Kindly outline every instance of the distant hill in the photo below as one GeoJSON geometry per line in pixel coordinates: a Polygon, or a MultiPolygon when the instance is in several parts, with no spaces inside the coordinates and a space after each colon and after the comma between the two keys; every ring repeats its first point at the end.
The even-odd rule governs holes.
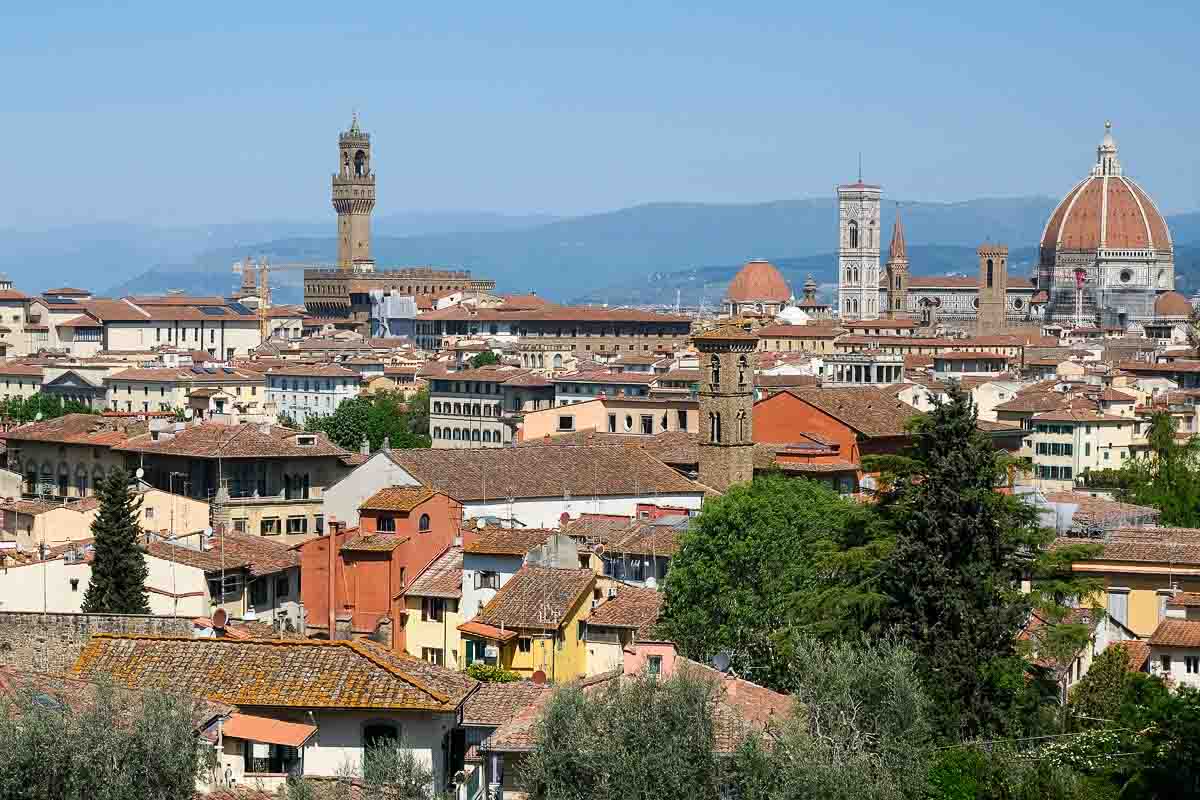
{"type": "MultiPolygon", "coordinates": [[[[561,220],[520,230],[463,232],[400,237],[376,236],[372,250],[378,265],[427,265],[464,268],[495,280],[504,288],[515,290],[535,288],[546,295],[562,299],[599,290],[618,282],[628,285],[654,273],[675,271],[707,264],[736,263],[752,257],[779,258],[811,256],[830,251],[836,242],[836,200],[810,199],[739,205],[679,203],[654,203],[606,213],[561,220]]],[[[973,246],[986,239],[1016,243],[1035,242],[1054,203],[1048,198],[982,199],[952,204],[904,203],[905,224],[909,243],[973,246]]],[[[330,260],[334,252],[334,240],[295,237],[258,244],[257,250],[277,260],[330,260]]],[[[216,249],[200,255],[194,268],[207,269],[236,257],[231,249],[216,249]]],[[[895,204],[886,204],[882,222],[886,237],[894,218],[895,204]]]]}
{"type": "MultiPolygon", "coordinates": [[[[836,200],[824,198],[749,204],[656,203],[574,218],[509,217],[481,212],[394,215],[375,220],[373,250],[378,266],[424,265],[468,269],[482,277],[494,278],[502,289],[517,291],[532,289],[557,300],[610,297],[609,302],[629,302],[657,281],[655,276],[707,269],[728,270],[754,256],[777,261],[791,280],[809,270],[831,281],[836,240],[836,200]]],[[[212,287],[233,285],[230,263],[248,254],[265,255],[274,262],[332,262],[337,251],[329,224],[282,226],[284,235],[247,242],[244,238],[252,226],[188,230],[161,239],[76,242],[71,253],[56,252],[47,262],[69,262],[78,268],[51,279],[34,266],[10,270],[19,283],[39,289],[52,282],[81,282],[92,286],[98,273],[108,275],[112,282],[150,292],[179,272],[177,283],[215,281],[212,287]],[[210,246],[197,248],[201,230],[210,246]],[[143,266],[133,271],[127,265],[139,259],[143,266]]],[[[1034,256],[1024,251],[1034,248],[1055,202],[1048,197],[973,200],[957,203],[902,203],[905,229],[916,272],[939,273],[974,270],[974,248],[984,241],[1008,243],[1014,250],[1014,272],[1028,274],[1034,256]],[[930,247],[918,263],[915,248],[930,247]]],[[[1176,243],[1200,242],[1200,211],[1168,218],[1176,243]]],[[[894,220],[896,203],[884,203],[883,239],[886,244],[894,220]]],[[[299,285],[299,276],[279,272],[278,286],[299,285]]],[[[714,274],[699,281],[725,280],[714,274]]]]}

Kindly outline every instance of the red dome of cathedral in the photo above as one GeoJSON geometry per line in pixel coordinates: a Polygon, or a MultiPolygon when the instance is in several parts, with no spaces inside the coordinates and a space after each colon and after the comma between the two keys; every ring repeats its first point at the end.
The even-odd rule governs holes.
{"type": "Polygon", "coordinates": [[[1156,300],[1154,306],[1155,315],[1161,317],[1190,317],[1193,310],[1191,303],[1179,292],[1171,291],[1162,294],[1156,300]]]}
{"type": "Polygon", "coordinates": [[[777,268],[767,260],[752,260],[747,262],[730,283],[726,295],[727,300],[735,302],[769,302],[784,303],[789,300],[791,293],[787,283],[777,268]]]}
{"type": "Polygon", "coordinates": [[[1089,175],[1066,195],[1049,218],[1041,240],[1043,260],[1053,251],[1144,250],[1168,253],[1172,250],[1170,235],[1165,221],[1148,195],[1132,180],[1122,174],[1111,132],[1111,124],[1106,123],[1106,132],[1098,151],[1097,163],[1089,175]]]}

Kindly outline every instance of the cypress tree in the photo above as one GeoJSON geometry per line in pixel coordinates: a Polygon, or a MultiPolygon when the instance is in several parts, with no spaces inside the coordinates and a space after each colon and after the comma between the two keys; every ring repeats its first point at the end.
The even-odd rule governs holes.
{"type": "Polygon", "coordinates": [[[82,611],[88,613],[149,614],[150,610],[145,583],[148,573],[148,567],[139,543],[142,533],[139,521],[142,498],[131,491],[128,472],[115,468],[97,486],[101,506],[91,528],[94,539],[94,555],[90,582],[82,604],[82,611]]]}
{"type": "Polygon", "coordinates": [[[886,627],[914,647],[944,735],[952,739],[1002,732],[1023,683],[1023,664],[1016,649],[1016,636],[1031,609],[1033,598],[1020,592],[1020,580],[1046,536],[1038,529],[1035,510],[996,489],[1005,479],[1005,458],[976,427],[976,414],[969,394],[953,384],[948,397],[916,424],[917,443],[909,459],[892,459],[894,483],[881,499],[879,509],[894,530],[895,546],[884,572],[882,585],[891,602],[885,614],[886,627]]]}

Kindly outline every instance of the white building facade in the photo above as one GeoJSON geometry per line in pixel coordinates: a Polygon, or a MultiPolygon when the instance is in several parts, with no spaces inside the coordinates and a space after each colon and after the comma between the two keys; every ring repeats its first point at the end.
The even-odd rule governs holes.
{"type": "Polygon", "coordinates": [[[877,319],[880,314],[880,205],[881,187],[862,183],[861,178],[857,183],[838,186],[839,216],[839,279],[838,310],[841,319],[877,319]]]}
{"type": "Polygon", "coordinates": [[[303,426],[309,417],[333,414],[341,403],[359,394],[360,377],[358,373],[335,365],[298,365],[271,369],[266,374],[267,401],[275,407],[276,413],[289,415],[299,426],[303,426]]]}

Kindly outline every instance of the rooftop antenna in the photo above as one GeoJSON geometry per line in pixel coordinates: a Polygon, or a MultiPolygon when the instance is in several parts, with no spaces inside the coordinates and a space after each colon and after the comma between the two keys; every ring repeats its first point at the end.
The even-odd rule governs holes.
{"type": "Polygon", "coordinates": [[[858,156],[858,183],[862,184],[862,154],[860,149],[858,156]]]}

